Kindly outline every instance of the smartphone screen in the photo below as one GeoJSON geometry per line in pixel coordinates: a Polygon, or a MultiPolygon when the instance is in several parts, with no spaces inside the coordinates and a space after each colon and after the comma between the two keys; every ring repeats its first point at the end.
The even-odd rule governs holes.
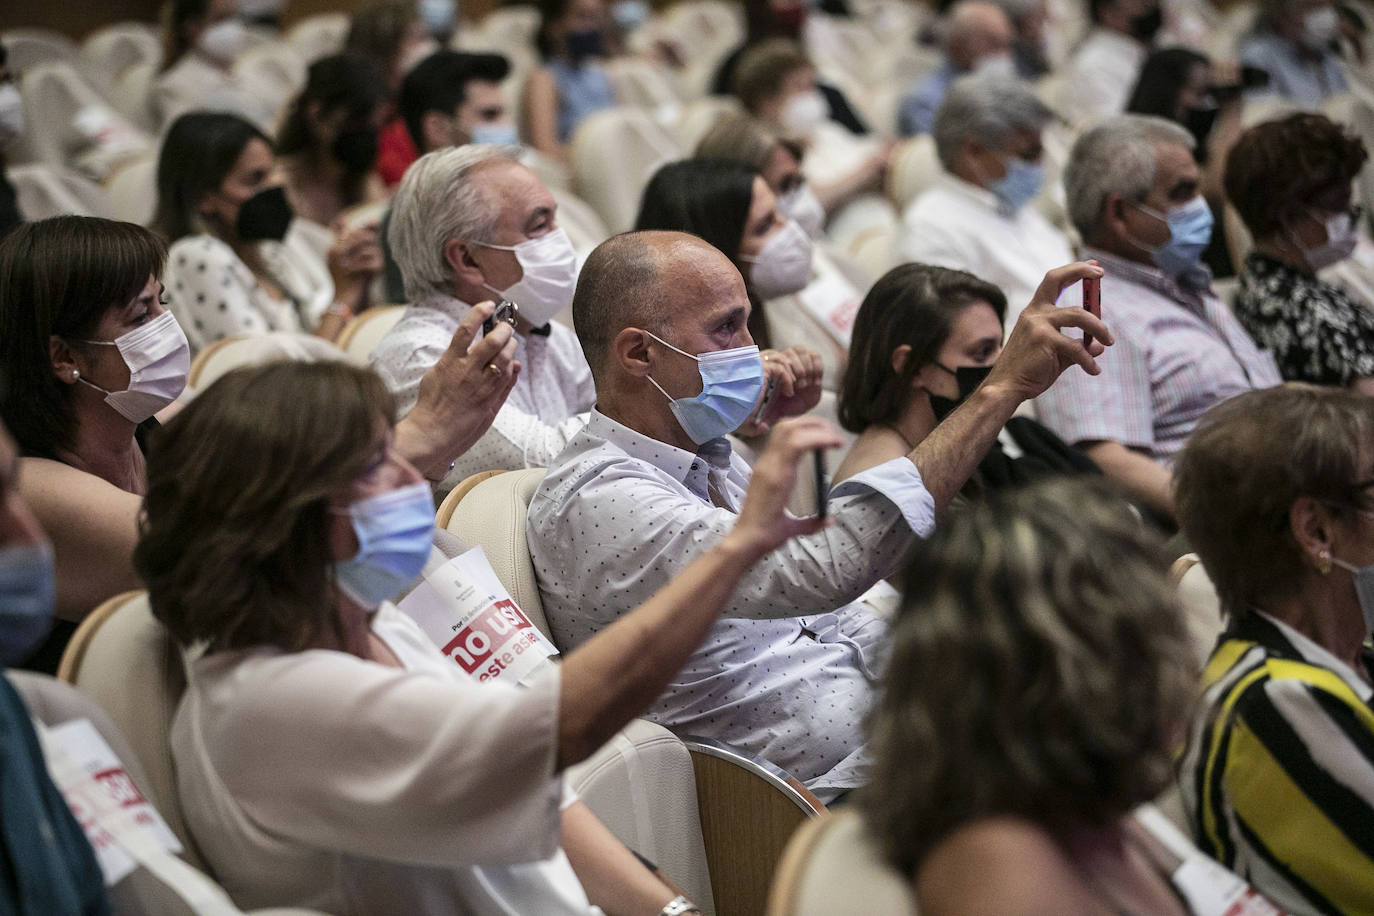
{"type": "MultiPolygon", "coordinates": [[[[1082,284],[1083,288],[1083,308],[1096,317],[1101,318],[1100,291],[1100,278],[1096,277],[1083,278],[1082,284]]],[[[1091,333],[1084,331],[1083,342],[1085,349],[1091,345],[1093,339],[1091,333]]]]}
{"type": "Polygon", "coordinates": [[[827,502],[829,490],[824,451],[823,449],[816,449],[813,454],[817,509],[817,517],[824,519],[827,515],[827,502]]]}
{"type": "Polygon", "coordinates": [[[482,330],[483,336],[490,334],[498,322],[504,322],[515,328],[519,311],[518,306],[512,301],[504,299],[497,303],[491,316],[483,322],[482,330]]]}

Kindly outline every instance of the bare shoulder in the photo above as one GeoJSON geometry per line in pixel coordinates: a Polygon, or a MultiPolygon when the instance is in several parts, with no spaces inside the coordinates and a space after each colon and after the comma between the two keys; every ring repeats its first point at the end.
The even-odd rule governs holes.
{"type": "Polygon", "coordinates": [[[1057,916],[1099,914],[1104,911],[1065,853],[1048,833],[1028,820],[1006,817],[981,819],[961,827],[941,841],[923,861],[916,875],[916,889],[922,913],[930,916],[992,914],[1004,916],[1057,916]]]}
{"type": "Polygon", "coordinates": [[[141,501],[139,497],[116,487],[98,476],[52,459],[27,457],[20,460],[19,492],[47,526],[47,520],[74,512],[84,514],[95,508],[115,506],[124,508],[132,514],[136,512],[141,501]]]}

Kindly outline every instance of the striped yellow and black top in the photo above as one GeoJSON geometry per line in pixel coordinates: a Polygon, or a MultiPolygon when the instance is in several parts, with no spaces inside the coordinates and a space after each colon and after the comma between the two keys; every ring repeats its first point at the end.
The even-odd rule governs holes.
{"type": "Polygon", "coordinates": [[[1348,665],[1288,625],[1255,611],[1230,626],[1215,648],[1203,677],[1203,694],[1180,766],[1180,786],[1197,845],[1248,880],[1278,906],[1293,914],[1374,914],[1374,712],[1369,705],[1374,692],[1348,665]]]}

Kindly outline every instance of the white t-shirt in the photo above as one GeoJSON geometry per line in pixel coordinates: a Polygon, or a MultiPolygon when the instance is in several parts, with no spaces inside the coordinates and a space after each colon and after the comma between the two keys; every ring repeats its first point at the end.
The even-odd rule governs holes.
{"type": "Polygon", "coordinates": [[[330,649],[288,653],[269,647],[217,653],[192,663],[185,695],[171,727],[171,745],[188,828],[218,879],[240,907],[303,906],[338,915],[437,914],[551,914],[563,916],[596,914],[559,844],[563,781],[554,771],[560,677],[555,667],[524,689],[474,683],[446,660],[416,625],[388,602],[373,618],[372,628],[406,667],[398,670],[330,649]]]}

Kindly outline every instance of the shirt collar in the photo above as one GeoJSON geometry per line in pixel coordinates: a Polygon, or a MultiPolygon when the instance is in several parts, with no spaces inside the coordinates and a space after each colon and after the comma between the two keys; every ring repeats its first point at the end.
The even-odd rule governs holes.
{"type": "MultiPolygon", "coordinates": [[[[1374,690],[1357,675],[1346,662],[1339,659],[1319,644],[1290,625],[1258,609],[1253,609],[1247,614],[1243,615],[1227,628],[1227,636],[1263,646],[1270,654],[1319,666],[1338,674],[1367,705],[1374,697],[1374,690]]],[[[1366,666],[1370,664],[1369,652],[1366,648],[1362,653],[1366,666]]]]}
{"type": "Polygon", "coordinates": [[[950,192],[968,199],[1004,218],[1008,217],[1000,210],[1000,202],[996,195],[984,188],[968,181],[947,171],[942,170],[937,180],[938,184],[950,192]]]}
{"type": "Polygon", "coordinates": [[[648,462],[666,473],[679,482],[685,482],[688,474],[697,458],[696,454],[647,436],[610,418],[594,407],[591,412],[588,428],[591,433],[618,447],[631,457],[648,462]]]}
{"type": "Polygon", "coordinates": [[[1158,266],[1133,261],[1087,246],[1084,251],[1084,258],[1098,260],[1110,276],[1148,287],[1172,300],[1182,302],[1195,301],[1202,295],[1211,293],[1212,273],[1206,265],[1199,263],[1178,278],[1167,276],[1158,266]]]}

